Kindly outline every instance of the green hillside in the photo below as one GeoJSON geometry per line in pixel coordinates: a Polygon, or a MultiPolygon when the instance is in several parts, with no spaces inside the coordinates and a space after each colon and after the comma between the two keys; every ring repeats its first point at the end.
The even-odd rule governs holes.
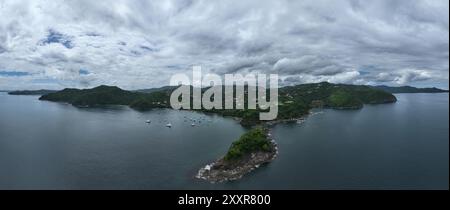
{"type": "MultiPolygon", "coordinates": [[[[358,109],[362,108],[364,104],[374,104],[391,103],[396,102],[395,96],[387,92],[367,86],[351,85],[325,83],[307,84],[285,87],[279,89],[278,120],[294,119],[307,115],[310,109],[320,107],[324,108],[345,109],[358,109]]],[[[58,102],[66,102],[76,106],[85,107],[99,105],[127,105],[139,111],[145,111],[157,108],[171,108],[170,103],[170,96],[175,87],[158,89],[151,91],[148,93],[123,90],[117,87],[107,86],[101,86],[91,89],[65,89],[61,91],[44,95],[39,99],[58,102]]],[[[215,109],[211,110],[202,109],[197,111],[208,113],[213,113],[225,116],[236,117],[241,119],[241,124],[251,126],[260,123],[259,118],[259,114],[263,110],[239,110],[235,109],[229,110],[222,109],[218,110],[215,109]]]]}

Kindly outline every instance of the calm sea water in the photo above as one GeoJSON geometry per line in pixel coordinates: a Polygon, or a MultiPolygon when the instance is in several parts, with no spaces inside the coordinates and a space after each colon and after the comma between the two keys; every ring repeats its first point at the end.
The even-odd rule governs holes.
{"type": "Polygon", "coordinates": [[[368,106],[361,110],[353,111],[318,110],[302,124],[284,124],[273,127],[273,134],[279,145],[280,155],[274,162],[235,182],[219,184],[210,184],[193,178],[199,168],[224,154],[232,142],[246,131],[232,119],[189,112],[162,110],[140,113],[125,107],[108,107],[92,109],[80,109],[64,104],[40,101],[34,96],[11,96],[0,92],[0,189],[449,189],[449,94],[397,94],[399,101],[395,104],[368,106]],[[193,128],[187,118],[202,119],[202,123],[193,128]],[[164,127],[170,121],[172,128],[164,127]],[[144,123],[148,119],[152,120],[151,124],[144,123]]]}

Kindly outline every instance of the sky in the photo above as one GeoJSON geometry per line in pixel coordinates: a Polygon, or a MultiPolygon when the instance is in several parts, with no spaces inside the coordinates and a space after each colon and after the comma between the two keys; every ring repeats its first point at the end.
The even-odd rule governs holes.
{"type": "Polygon", "coordinates": [[[301,0],[226,0],[219,1],[169,0],[161,1],[139,0],[0,0],[0,90],[36,89],[89,88],[100,85],[115,85],[125,89],[142,89],[169,85],[171,76],[180,73],[190,73],[193,66],[201,66],[204,73],[231,74],[263,73],[280,75],[280,85],[291,85],[324,81],[348,84],[435,87],[449,89],[449,0],[301,0]]]}

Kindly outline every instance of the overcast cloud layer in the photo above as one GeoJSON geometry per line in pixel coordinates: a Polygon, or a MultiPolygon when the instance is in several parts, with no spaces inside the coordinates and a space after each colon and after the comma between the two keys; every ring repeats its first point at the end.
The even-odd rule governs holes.
{"type": "Polygon", "coordinates": [[[50,0],[0,0],[0,89],[27,89],[76,87],[85,88],[102,84],[115,85],[128,89],[148,88],[168,85],[170,77],[176,73],[189,72],[192,65],[202,65],[204,72],[225,73],[247,73],[251,72],[278,73],[284,85],[326,81],[337,83],[433,86],[444,88],[449,87],[449,0],[381,0],[373,1],[359,0],[263,1],[259,0],[181,1],[107,0],[103,1],[81,0],[66,1],[50,0]]]}

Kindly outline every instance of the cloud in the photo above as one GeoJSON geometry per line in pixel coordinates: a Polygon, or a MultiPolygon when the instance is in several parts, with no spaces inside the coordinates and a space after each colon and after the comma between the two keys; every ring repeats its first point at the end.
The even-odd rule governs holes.
{"type": "Polygon", "coordinates": [[[307,73],[315,75],[331,75],[338,74],[344,72],[348,70],[345,66],[341,66],[341,64],[333,62],[330,58],[322,58],[317,56],[307,55],[296,58],[288,59],[290,58],[283,58],[277,61],[274,66],[274,70],[280,73],[292,74],[299,73],[307,73]]]}
{"type": "Polygon", "coordinates": [[[328,82],[335,83],[352,83],[353,80],[353,83],[357,83],[359,81],[354,79],[358,78],[360,75],[361,74],[357,71],[349,71],[351,72],[346,72],[338,74],[337,74],[333,76],[328,79],[328,82]]]}
{"type": "Polygon", "coordinates": [[[358,78],[361,74],[357,71],[347,71],[349,72],[344,72],[333,75],[323,75],[317,76],[309,74],[303,74],[292,76],[288,76],[282,79],[280,83],[284,86],[296,85],[298,84],[309,83],[313,83],[324,82],[324,81],[332,83],[345,84],[351,83],[358,84],[363,84],[366,82],[362,79],[358,79],[358,78]]]}
{"type": "Polygon", "coordinates": [[[278,73],[288,84],[327,81],[360,84],[386,84],[391,85],[424,83],[448,88],[449,56],[449,3],[445,0],[392,1],[388,0],[369,1],[353,0],[314,0],[296,1],[284,0],[212,1],[200,0],[196,1],[178,0],[158,1],[136,0],[107,0],[103,1],[73,0],[66,1],[24,0],[10,1],[0,0],[0,69],[20,70],[31,74],[23,77],[7,77],[0,79],[0,89],[11,89],[20,85],[20,89],[39,87],[42,83],[35,84],[32,80],[51,81],[51,87],[88,87],[103,84],[117,85],[130,89],[154,87],[167,85],[171,76],[176,73],[190,72],[192,65],[201,65],[206,73],[278,73]],[[80,69],[88,70],[88,74],[80,73],[80,69]]]}
{"type": "Polygon", "coordinates": [[[376,81],[381,82],[391,82],[402,85],[409,84],[415,82],[426,81],[434,78],[437,79],[438,77],[433,75],[429,72],[425,70],[405,69],[390,73],[385,72],[379,73],[376,77],[376,81]]]}

